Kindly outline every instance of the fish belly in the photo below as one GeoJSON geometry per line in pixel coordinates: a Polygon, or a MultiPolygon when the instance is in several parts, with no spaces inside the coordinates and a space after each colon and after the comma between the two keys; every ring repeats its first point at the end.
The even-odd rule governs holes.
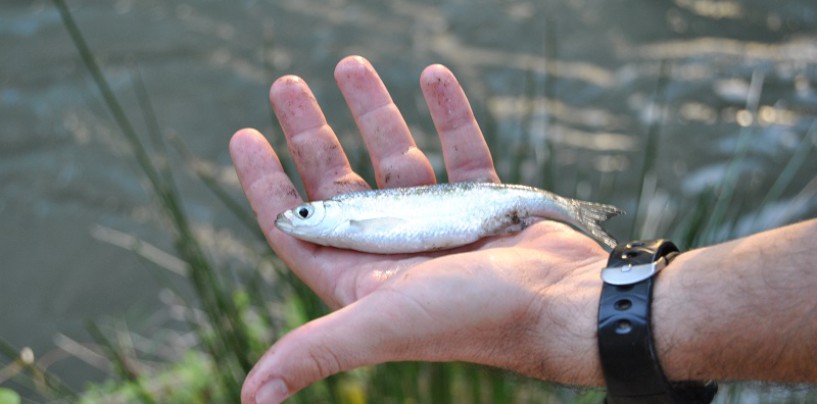
{"type": "Polygon", "coordinates": [[[517,232],[532,222],[527,210],[518,199],[504,195],[492,195],[488,192],[461,192],[442,195],[411,195],[376,201],[344,201],[350,219],[347,227],[339,230],[334,238],[334,246],[368,252],[385,253],[406,253],[447,249],[469,244],[487,236],[517,232]]]}

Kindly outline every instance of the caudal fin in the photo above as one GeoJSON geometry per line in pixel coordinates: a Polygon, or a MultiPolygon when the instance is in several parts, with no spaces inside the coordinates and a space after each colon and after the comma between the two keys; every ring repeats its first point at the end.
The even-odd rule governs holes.
{"type": "Polygon", "coordinates": [[[578,220],[585,231],[598,240],[613,249],[617,245],[617,241],[601,227],[600,223],[612,217],[624,214],[625,212],[615,206],[582,201],[578,201],[577,212],[578,220]]]}

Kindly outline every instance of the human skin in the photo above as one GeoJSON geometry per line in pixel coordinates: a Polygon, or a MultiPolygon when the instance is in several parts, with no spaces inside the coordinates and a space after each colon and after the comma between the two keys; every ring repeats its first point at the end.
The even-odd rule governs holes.
{"type": "MultiPolygon", "coordinates": [[[[465,361],[501,367],[539,379],[574,385],[603,385],[596,345],[596,316],[601,285],[600,273],[608,254],[591,239],[561,223],[542,221],[514,235],[490,238],[453,250],[425,254],[377,255],[313,245],[288,236],[273,226],[276,215],[303,202],[267,140],[254,129],[242,129],[233,136],[229,145],[239,179],[269,243],[278,256],[335,311],[291,331],[269,349],[246,378],[242,392],[242,403],[278,403],[297,391],[331,374],[365,365],[394,361],[465,361]]],[[[777,230],[786,234],[761,235],[728,244],[681,254],[657,279],[653,312],[657,347],[667,375],[676,380],[737,378],[803,381],[817,380],[815,350],[815,292],[817,274],[813,263],[779,277],[769,277],[759,260],[735,265],[736,252],[754,252],[753,248],[783,239],[790,241],[778,248],[797,246],[798,255],[775,254],[780,266],[803,264],[805,253],[817,249],[817,220],[800,225],[777,230]],[[788,319],[785,337],[776,332],[778,327],[744,315],[749,306],[755,314],[788,319]],[[750,370],[747,348],[774,356],[778,361],[750,370]],[[777,286],[786,293],[767,294],[768,286],[777,286]],[[801,300],[776,303],[778,299],[795,296],[801,300]],[[711,358],[717,357],[725,364],[713,366],[711,358]],[[743,315],[743,321],[734,323],[730,317],[743,315]],[[783,306],[789,315],[779,316],[783,306]]],[[[416,147],[406,124],[374,69],[364,58],[354,56],[341,60],[334,74],[371,156],[378,188],[433,184],[436,180],[428,158],[416,147]]],[[[352,170],[334,133],[304,80],[286,75],[274,82],[269,96],[309,200],[324,199],[340,193],[369,189],[369,185],[352,170]]],[[[440,139],[449,181],[499,181],[489,152],[462,88],[448,68],[434,64],[423,71],[419,82],[440,139]]]]}

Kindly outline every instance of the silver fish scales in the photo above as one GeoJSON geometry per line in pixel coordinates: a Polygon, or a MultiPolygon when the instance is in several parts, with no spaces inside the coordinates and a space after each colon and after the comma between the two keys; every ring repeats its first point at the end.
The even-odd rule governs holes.
{"type": "Polygon", "coordinates": [[[374,190],[343,194],[324,200],[305,203],[278,215],[275,223],[278,229],[296,238],[322,245],[380,254],[411,253],[447,249],[469,244],[485,237],[515,233],[540,220],[547,219],[556,220],[573,225],[608,246],[615,247],[616,241],[600,227],[600,222],[624,212],[614,206],[581,201],[560,196],[531,186],[489,183],[461,182],[412,187],[374,190]]]}

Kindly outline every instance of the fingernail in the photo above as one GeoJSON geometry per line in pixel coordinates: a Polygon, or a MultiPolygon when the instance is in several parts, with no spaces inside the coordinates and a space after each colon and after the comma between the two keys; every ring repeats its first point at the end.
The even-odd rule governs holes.
{"type": "Polygon", "coordinates": [[[284,382],[280,379],[273,379],[260,387],[256,393],[256,404],[276,404],[281,402],[288,397],[288,389],[284,382]]]}

